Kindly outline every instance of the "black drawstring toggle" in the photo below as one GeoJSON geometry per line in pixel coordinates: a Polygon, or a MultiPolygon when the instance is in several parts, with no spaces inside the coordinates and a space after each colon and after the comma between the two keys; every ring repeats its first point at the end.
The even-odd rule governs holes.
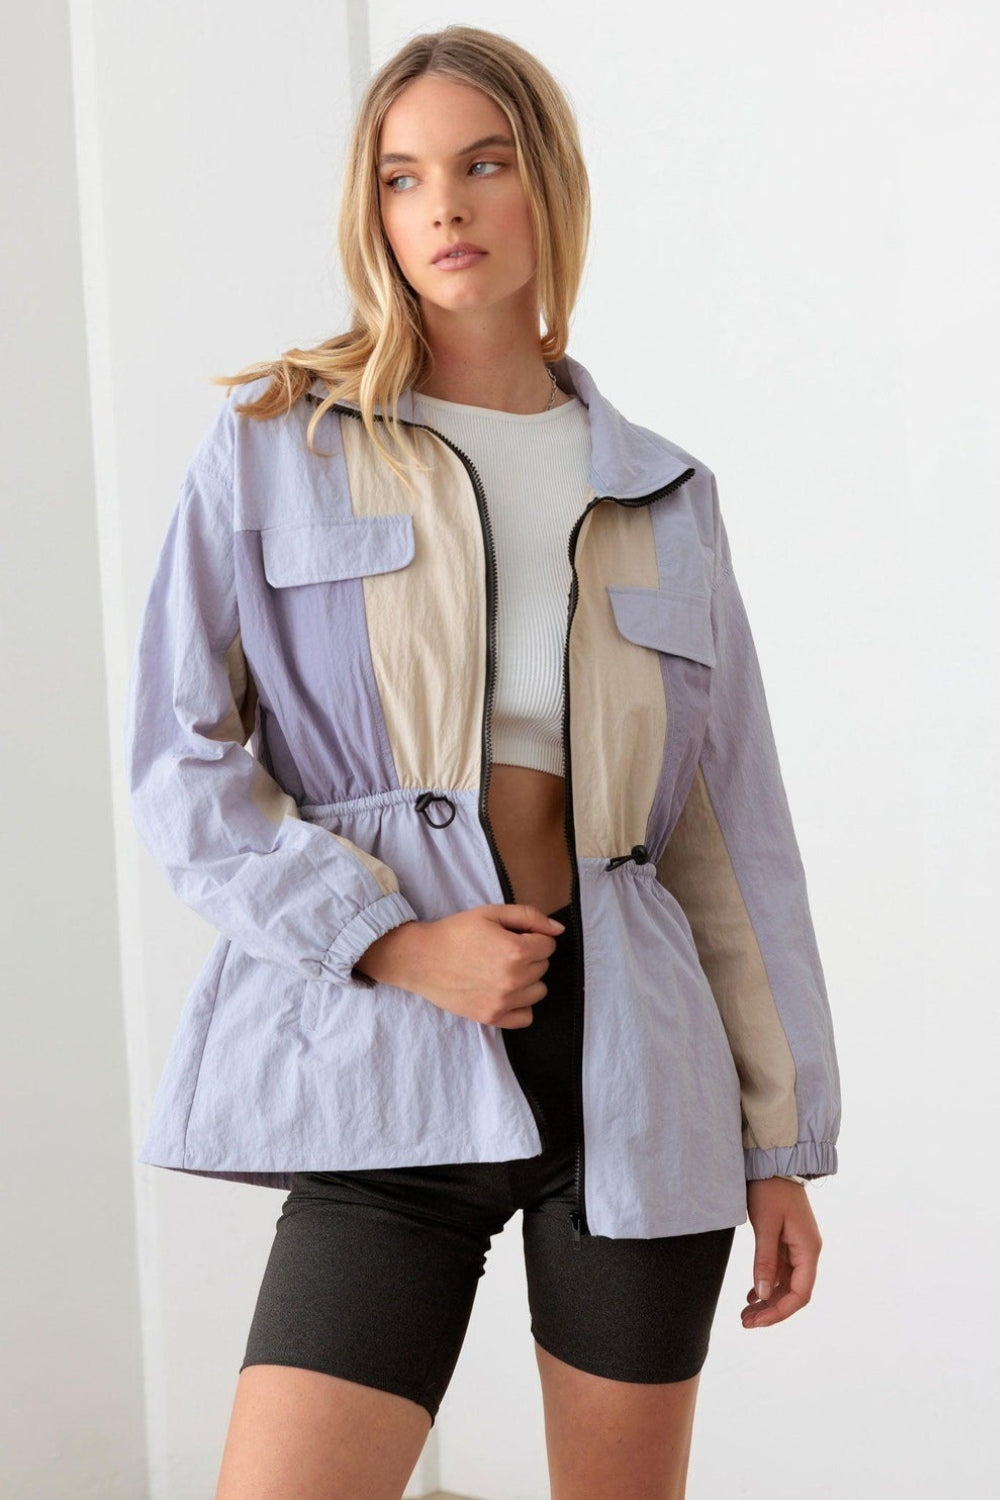
{"type": "Polygon", "coordinates": [[[611,858],[605,866],[606,870],[610,870],[632,859],[638,864],[646,863],[651,861],[651,856],[645,844],[638,844],[632,847],[630,853],[611,858]]]}
{"type": "Polygon", "coordinates": [[[415,805],[418,811],[422,813],[431,827],[438,828],[447,827],[454,819],[456,811],[454,804],[446,795],[429,792],[423,792],[416,800],[415,805]],[[439,823],[430,817],[427,811],[428,805],[436,800],[446,803],[451,815],[439,823]]]}

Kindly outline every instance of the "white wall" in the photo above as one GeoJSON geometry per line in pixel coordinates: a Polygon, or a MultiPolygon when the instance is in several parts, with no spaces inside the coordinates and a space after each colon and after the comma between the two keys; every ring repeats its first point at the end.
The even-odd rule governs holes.
{"type": "Polygon", "coordinates": [[[86,1496],[136,1500],[145,1486],[135,1213],[121,1004],[93,464],[89,425],[68,19],[65,5],[47,0],[18,10],[16,36],[6,26],[0,89],[0,137],[4,141],[0,193],[0,292],[6,358],[0,400],[3,464],[0,594],[4,671],[0,782],[3,788],[2,981],[3,1040],[0,1055],[4,1175],[0,1243],[0,1491],[7,1500],[86,1496]]]}
{"type": "MultiPolygon", "coordinates": [[[[734,1495],[839,1497],[987,1492],[986,1408],[999,1340],[989,1281],[997,1216],[989,1191],[997,1030],[991,935],[997,814],[996,490],[988,424],[996,408],[997,123],[990,68],[998,27],[986,5],[710,3],[658,15],[632,0],[614,6],[377,4],[71,0],[72,86],[64,6],[21,7],[5,70],[4,270],[10,344],[3,598],[11,639],[5,778],[18,858],[7,901],[8,1137],[18,1142],[0,1262],[8,1297],[3,1492],[189,1500],[211,1494],[247,1328],[282,1195],[150,1169],[133,1158],[183,997],[213,933],[173,899],[130,827],[119,758],[125,679],[140,607],[189,453],[224,393],[207,378],[342,327],[343,305],[332,258],[340,160],[356,84],[412,33],[459,20],[504,31],[538,52],[576,104],[595,191],[594,240],[571,347],[618,407],[698,454],[714,468],[763,667],[827,974],[844,1078],[842,1173],[810,1190],[825,1243],[814,1301],[794,1319],[749,1339],[738,1319],[751,1278],[752,1228],[739,1229],[699,1399],[689,1490],[692,1500],[734,1495]]],[[[540,1500],[548,1494],[537,1374],[528,1329],[518,1215],[495,1240],[464,1350],[411,1492],[440,1486],[488,1500],[540,1500]]]]}

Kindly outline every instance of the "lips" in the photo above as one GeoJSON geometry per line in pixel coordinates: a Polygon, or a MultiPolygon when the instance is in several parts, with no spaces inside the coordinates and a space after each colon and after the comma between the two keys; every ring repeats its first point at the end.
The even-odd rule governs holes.
{"type": "Polygon", "coordinates": [[[486,253],[480,246],[466,242],[461,242],[444,248],[435,255],[432,263],[437,264],[441,261],[449,258],[457,259],[465,255],[482,255],[486,253]]]}

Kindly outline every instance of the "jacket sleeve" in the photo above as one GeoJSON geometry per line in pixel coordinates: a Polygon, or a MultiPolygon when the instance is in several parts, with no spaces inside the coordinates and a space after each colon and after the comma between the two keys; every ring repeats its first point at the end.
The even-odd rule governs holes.
{"type": "Polygon", "coordinates": [[[745,1173],[747,1180],[789,1174],[817,1177],[835,1173],[841,1113],[840,1082],[828,997],[808,902],[806,882],[778,760],[759,663],[732,560],[713,475],[712,484],[716,551],[711,610],[716,659],[712,672],[709,720],[692,786],[657,869],[658,878],[683,907],[725,1027],[741,1087],[745,1173]]]}
{"type": "MultiPolygon", "coordinates": [[[[132,666],[124,731],[127,774],[135,826],[179,898],[251,955],[307,976],[362,990],[375,982],[352,967],[371,943],[391,929],[417,917],[389,866],[347,840],[301,818],[297,805],[245,746],[254,726],[255,689],[242,649],[233,561],[233,500],[224,460],[207,434],[188,468],[147,595],[132,666]]],[[[225,412],[213,430],[234,419],[225,412]]]]}

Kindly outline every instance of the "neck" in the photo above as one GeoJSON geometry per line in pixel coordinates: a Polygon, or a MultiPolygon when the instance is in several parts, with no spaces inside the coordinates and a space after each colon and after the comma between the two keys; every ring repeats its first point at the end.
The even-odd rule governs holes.
{"type": "MultiPolygon", "coordinates": [[[[527,320],[517,319],[505,322],[480,317],[463,319],[451,314],[439,317],[440,309],[425,306],[425,334],[433,356],[433,370],[419,388],[423,395],[525,415],[545,409],[553,388],[540,351],[537,311],[533,316],[533,328],[527,320]]],[[[568,399],[561,391],[553,404],[561,404],[568,399]]]]}

